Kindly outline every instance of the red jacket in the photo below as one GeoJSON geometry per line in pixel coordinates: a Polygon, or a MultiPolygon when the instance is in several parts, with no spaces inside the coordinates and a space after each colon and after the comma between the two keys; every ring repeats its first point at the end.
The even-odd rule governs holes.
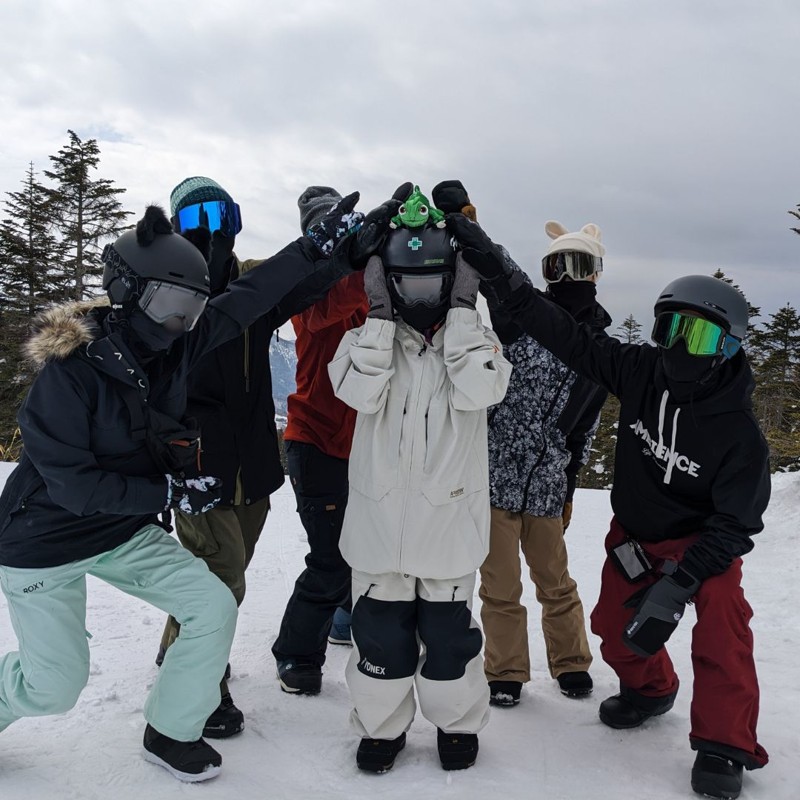
{"type": "Polygon", "coordinates": [[[346,332],[364,324],[368,307],[363,281],[363,271],[358,271],[338,282],[325,297],[292,319],[297,338],[296,342],[297,362],[296,379],[297,391],[288,397],[288,420],[284,440],[310,443],[327,455],[343,459],[349,458],[357,412],[334,396],[327,368],[346,332]]]}

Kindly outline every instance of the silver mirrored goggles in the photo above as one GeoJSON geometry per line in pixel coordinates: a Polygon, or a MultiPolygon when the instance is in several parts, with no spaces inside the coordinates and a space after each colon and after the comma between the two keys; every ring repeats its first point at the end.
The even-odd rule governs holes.
{"type": "Polygon", "coordinates": [[[139,306],[148,317],[171,330],[192,331],[206,306],[208,299],[208,295],[202,292],[172,283],[149,280],[138,302],[139,306]]]}
{"type": "Polygon", "coordinates": [[[388,277],[394,290],[399,298],[409,307],[418,304],[436,307],[449,295],[452,288],[454,277],[453,272],[441,272],[425,274],[414,274],[390,272],[388,277]]]}
{"type": "Polygon", "coordinates": [[[565,276],[575,280],[586,280],[597,272],[603,272],[602,258],[581,251],[560,251],[545,256],[542,260],[542,271],[544,279],[549,283],[555,283],[561,281],[565,276]]]}

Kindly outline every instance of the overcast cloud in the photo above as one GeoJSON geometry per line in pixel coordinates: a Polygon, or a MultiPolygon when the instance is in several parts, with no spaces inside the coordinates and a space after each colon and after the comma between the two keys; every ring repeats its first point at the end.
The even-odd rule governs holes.
{"type": "Polygon", "coordinates": [[[18,189],[30,160],[39,171],[67,140],[66,128],[100,141],[101,175],[128,189],[124,204],[138,216],[149,201],[168,202],[170,188],[187,175],[209,175],[224,185],[242,206],[245,228],[236,243],[242,257],[267,256],[299,233],[296,197],[313,182],[361,192],[363,211],[383,200],[404,180],[414,180],[427,192],[441,179],[459,177],[469,189],[483,225],[542,286],[538,264],[547,244],[543,223],[555,218],[573,230],[592,220],[602,227],[607,250],[600,298],[618,324],[631,312],[649,329],[653,299],[677,275],[722,269],[742,286],[752,303],[771,313],[787,301],[800,307],[800,238],[788,229],[797,222],[786,213],[800,202],[800,4],[795,0],[670,0],[547,0],[442,0],[419,4],[361,0],[226,0],[219,2],[172,0],[3,0],[0,4],[0,192],[18,189]]]}

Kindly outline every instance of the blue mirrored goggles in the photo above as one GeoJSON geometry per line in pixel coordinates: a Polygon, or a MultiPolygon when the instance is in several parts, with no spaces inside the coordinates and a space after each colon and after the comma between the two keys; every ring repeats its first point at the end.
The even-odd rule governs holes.
{"type": "Polygon", "coordinates": [[[225,237],[233,237],[242,230],[241,212],[238,204],[226,201],[207,201],[188,206],[177,212],[172,218],[173,229],[179,233],[203,226],[213,233],[219,230],[225,237]]]}

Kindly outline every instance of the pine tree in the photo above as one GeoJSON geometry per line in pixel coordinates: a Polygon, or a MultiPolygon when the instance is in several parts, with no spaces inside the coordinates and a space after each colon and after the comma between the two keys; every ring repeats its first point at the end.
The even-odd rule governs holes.
{"type": "Polygon", "coordinates": [[[600,421],[591,448],[588,462],[582,469],[578,477],[578,487],[585,488],[609,489],[613,486],[614,474],[615,452],[617,439],[620,404],[616,396],[609,394],[600,414],[600,421]]]}
{"type": "Polygon", "coordinates": [[[748,305],[748,320],[747,335],[748,339],[752,337],[756,329],[756,324],[752,321],[759,316],[761,312],[760,307],[753,306],[749,301],[739,285],[726,275],[719,267],[711,276],[719,279],[741,292],[747,301],[748,305]]]}
{"type": "Polygon", "coordinates": [[[618,338],[625,343],[636,343],[642,340],[640,333],[642,325],[637,322],[631,313],[620,326],[616,327],[619,334],[618,338]]]}
{"type": "MultiPolygon", "coordinates": [[[[800,205],[798,203],[797,210],[789,210],[788,213],[796,218],[800,221],[800,205]]],[[[800,228],[792,227],[789,229],[795,232],[795,233],[800,234],[800,228]]]]}
{"type": "Polygon", "coordinates": [[[772,468],[800,468],[800,315],[790,304],[786,304],[754,333],[754,344],[761,357],[757,368],[757,390],[754,396],[754,406],[760,424],[770,446],[772,468]]]}
{"type": "Polygon", "coordinates": [[[17,192],[7,192],[8,199],[4,203],[7,216],[0,225],[0,240],[2,247],[0,281],[0,291],[7,311],[20,311],[31,317],[43,306],[57,297],[56,261],[58,242],[52,231],[53,225],[53,205],[51,192],[37,180],[32,161],[23,180],[24,190],[17,192]]]}
{"type": "Polygon", "coordinates": [[[56,206],[55,214],[62,240],[63,266],[69,277],[68,297],[78,300],[90,294],[97,281],[92,281],[92,276],[97,276],[103,271],[100,263],[101,241],[115,237],[125,229],[125,219],[131,212],[123,211],[119,196],[127,190],[114,187],[113,181],[106,179],[91,180],[90,173],[98,167],[100,151],[96,139],[82,141],[72,130],[68,130],[69,141],[56,156],[49,156],[54,168],[44,174],[56,183],[53,195],[56,206]]]}

